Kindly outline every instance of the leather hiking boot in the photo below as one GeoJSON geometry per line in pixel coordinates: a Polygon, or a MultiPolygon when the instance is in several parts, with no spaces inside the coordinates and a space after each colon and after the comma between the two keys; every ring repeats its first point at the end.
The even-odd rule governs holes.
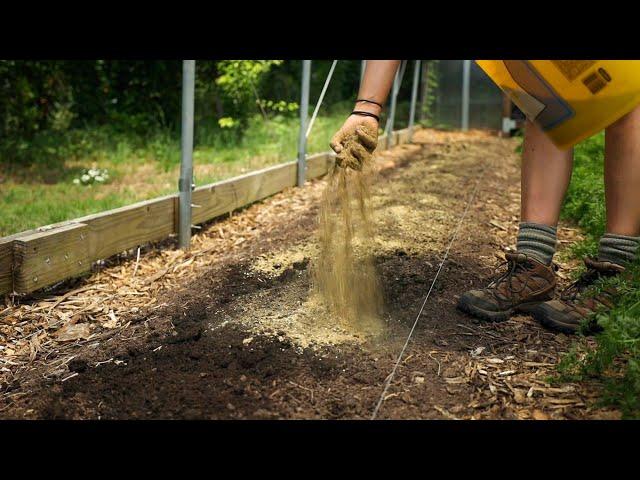
{"type": "Polygon", "coordinates": [[[625,271],[624,267],[610,262],[600,261],[588,257],[584,259],[587,269],[577,280],[563,291],[560,298],[539,304],[531,308],[528,312],[538,321],[546,327],[566,333],[575,333],[586,320],[587,330],[594,331],[598,329],[594,313],[612,309],[617,291],[612,287],[608,287],[597,293],[590,295],[587,290],[600,278],[615,276],[625,271]]]}
{"type": "Polygon", "coordinates": [[[461,310],[481,319],[491,321],[503,321],[509,318],[515,311],[524,311],[531,306],[552,299],[556,283],[554,267],[546,265],[526,254],[516,252],[505,254],[507,271],[495,279],[485,288],[481,290],[471,290],[462,295],[457,306],[461,310]]]}

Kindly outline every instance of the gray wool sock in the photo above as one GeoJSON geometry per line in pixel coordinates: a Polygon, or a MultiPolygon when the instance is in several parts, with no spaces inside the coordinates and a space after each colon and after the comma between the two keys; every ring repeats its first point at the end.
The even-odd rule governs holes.
{"type": "Polygon", "coordinates": [[[599,245],[598,260],[611,262],[622,266],[634,260],[636,256],[636,251],[640,242],[640,237],[629,236],[606,233],[600,240],[599,245]]]}
{"type": "Polygon", "coordinates": [[[528,222],[521,222],[519,225],[519,230],[517,238],[516,251],[529,255],[547,265],[551,264],[553,256],[556,250],[557,234],[557,228],[546,225],[528,222]]]}

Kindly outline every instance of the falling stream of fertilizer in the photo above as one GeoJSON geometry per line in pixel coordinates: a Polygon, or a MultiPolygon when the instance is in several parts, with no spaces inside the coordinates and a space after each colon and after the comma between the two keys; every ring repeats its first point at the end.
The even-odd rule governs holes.
{"type": "Polygon", "coordinates": [[[312,267],[315,293],[338,322],[369,332],[378,332],[381,326],[382,298],[380,285],[373,260],[371,244],[374,232],[369,201],[369,188],[374,172],[372,162],[368,162],[359,169],[344,168],[336,166],[329,176],[328,183],[323,195],[319,217],[319,255],[312,267]]]}

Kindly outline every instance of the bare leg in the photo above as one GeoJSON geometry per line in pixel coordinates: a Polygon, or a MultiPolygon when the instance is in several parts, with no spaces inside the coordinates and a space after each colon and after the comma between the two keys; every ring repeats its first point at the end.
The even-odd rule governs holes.
{"type": "Polygon", "coordinates": [[[620,119],[605,130],[605,192],[607,215],[607,232],[620,235],[635,236],[640,235],[640,106],[620,119]]]}
{"type": "Polygon", "coordinates": [[[522,159],[521,180],[521,221],[541,224],[554,227],[557,225],[563,200],[570,182],[573,162],[573,150],[560,151],[547,136],[536,126],[527,120],[525,128],[525,136],[522,159]]]}

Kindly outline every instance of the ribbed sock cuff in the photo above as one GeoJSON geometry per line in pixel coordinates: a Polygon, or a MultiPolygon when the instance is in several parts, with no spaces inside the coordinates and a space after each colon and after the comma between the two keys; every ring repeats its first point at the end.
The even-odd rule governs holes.
{"type": "Polygon", "coordinates": [[[528,222],[520,222],[516,248],[517,251],[531,256],[548,266],[551,262],[556,250],[557,236],[557,228],[546,225],[528,222]]]}
{"type": "Polygon", "coordinates": [[[622,266],[633,261],[636,257],[636,252],[640,243],[640,237],[636,237],[606,233],[600,240],[599,245],[598,260],[603,261],[607,261],[622,266]]]}

